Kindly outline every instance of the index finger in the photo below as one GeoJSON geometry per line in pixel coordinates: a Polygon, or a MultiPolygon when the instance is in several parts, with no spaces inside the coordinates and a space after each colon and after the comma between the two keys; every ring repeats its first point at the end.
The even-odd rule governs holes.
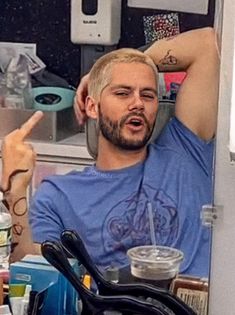
{"type": "Polygon", "coordinates": [[[41,111],[36,111],[19,129],[21,133],[22,140],[26,138],[31,132],[33,128],[37,125],[42,118],[43,116],[43,112],[41,111]]]}

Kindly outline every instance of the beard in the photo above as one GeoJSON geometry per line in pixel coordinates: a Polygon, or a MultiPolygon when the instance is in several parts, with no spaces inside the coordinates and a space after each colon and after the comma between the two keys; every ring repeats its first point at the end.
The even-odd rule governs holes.
{"type": "Polygon", "coordinates": [[[142,149],[146,146],[152,134],[153,129],[154,125],[149,123],[143,113],[132,112],[122,117],[120,121],[115,121],[102,114],[99,103],[98,109],[99,109],[98,118],[99,116],[99,129],[104,138],[113,144],[121,149],[125,150],[129,150],[133,151],[142,149]],[[143,135],[142,139],[133,139],[127,138],[122,135],[122,131],[127,120],[133,116],[137,116],[142,118],[145,124],[146,128],[145,134],[143,135]]]}

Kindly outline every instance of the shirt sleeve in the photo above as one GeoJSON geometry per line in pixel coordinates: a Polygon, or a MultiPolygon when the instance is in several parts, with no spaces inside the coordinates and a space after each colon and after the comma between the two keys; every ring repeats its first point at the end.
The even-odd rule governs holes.
{"type": "Polygon", "coordinates": [[[163,147],[168,148],[175,151],[179,154],[185,155],[188,159],[192,159],[206,172],[208,176],[212,176],[212,172],[214,149],[214,139],[207,141],[200,138],[195,134],[175,117],[171,119],[155,142],[159,146],[163,147]]]}
{"type": "Polygon", "coordinates": [[[32,232],[33,241],[36,243],[41,243],[46,240],[55,241],[59,240],[59,236],[63,230],[63,225],[59,215],[59,205],[64,205],[64,195],[60,193],[54,185],[50,181],[44,180],[37,190],[30,204],[29,215],[29,221],[32,232]]]}

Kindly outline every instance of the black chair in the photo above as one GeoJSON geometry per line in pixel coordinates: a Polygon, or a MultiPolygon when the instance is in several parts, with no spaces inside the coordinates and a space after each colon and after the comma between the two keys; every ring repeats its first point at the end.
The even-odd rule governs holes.
{"type": "Polygon", "coordinates": [[[106,311],[118,311],[126,315],[137,314],[142,315],[150,314],[155,315],[196,315],[194,311],[181,300],[166,290],[150,285],[141,283],[129,284],[117,284],[107,281],[97,267],[93,263],[81,239],[74,231],[66,230],[61,234],[61,242],[53,242],[47,241],[43,243],[41,247],[43,256],[70,281],[79,294],[82,301],[82,310],[81,315],[91,315],[102,314],[106,311]],[[85,287],[77,276],[70,264],[66,255],[64,248],[76,259],[81,262],[96,282],[98,288],[99,294],[95,294],[85,287]]]}

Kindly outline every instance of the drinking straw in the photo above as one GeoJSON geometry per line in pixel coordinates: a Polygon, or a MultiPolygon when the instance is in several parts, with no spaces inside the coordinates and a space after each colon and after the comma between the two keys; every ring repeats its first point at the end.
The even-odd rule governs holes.
{"type": "Polygon", "coordinates": [[[152,245],[156,246],[156,242],[155,229],[154,225],[153,212],[152,206],[151,202],[148,202],[147,205],[148,213],[150,228],[150,233],[151,241],[152,245]]]}

